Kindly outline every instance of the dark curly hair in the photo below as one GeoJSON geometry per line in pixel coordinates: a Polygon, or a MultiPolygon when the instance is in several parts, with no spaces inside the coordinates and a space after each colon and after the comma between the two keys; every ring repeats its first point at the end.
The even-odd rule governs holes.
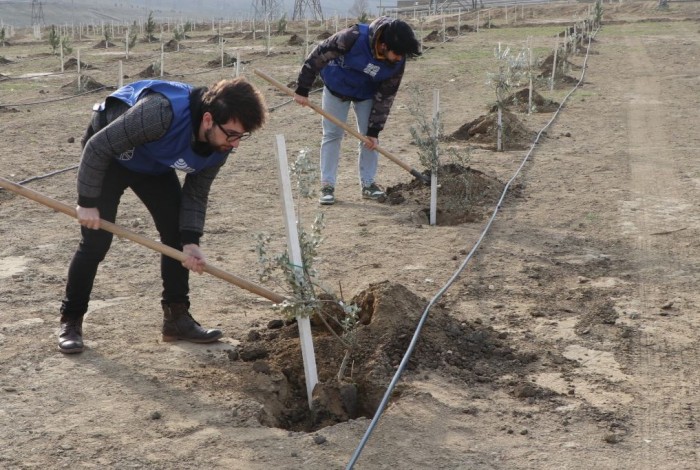
{"type": "Polygon", "coordinates": [[[416,38],[412,28],[405,22],[399,19],[393,19],[386,24],[382,29],[380,41],[386,44],[387,48],[396,54],[408,57],[415,57],[420,55],[420,44],[416,38]]]}
{"type": "Polygon", "coordinates": [[[252,132],[262,127],[267,117],[267,107],[262,93],[244,78],[238,78],[221,80],[205,92],[202,98],[202,113],[209,111],[215,122],[223,124],[233,119],[239,122],[247,132],[252,132]]]}

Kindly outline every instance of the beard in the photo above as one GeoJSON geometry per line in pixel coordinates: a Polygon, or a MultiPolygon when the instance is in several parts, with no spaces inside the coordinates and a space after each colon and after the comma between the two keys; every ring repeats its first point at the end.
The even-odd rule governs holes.
{"type": "Polygon", "coordinates": [[[229,145],[222,146],[212,145],[212,135],[214,130],[213,127],[205,131],[205,140],[204,142],[196,140],[192,146],[192,150],[199,155],[203,156],[207,156],[215,152],[226,152],[232,149],[229,145]]]}

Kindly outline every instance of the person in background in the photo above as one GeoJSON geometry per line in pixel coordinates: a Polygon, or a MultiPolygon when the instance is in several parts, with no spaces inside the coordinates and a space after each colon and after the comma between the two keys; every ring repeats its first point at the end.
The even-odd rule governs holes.
{"type": "MultiPolygon", "coordinates": [[[[411,27],[402,20],[385,17],[379,17],[370,24],[357,24],[336,33],[319,44],[307,57],[298,76],[294,99],[302,106],[309,106],[308,95],[319,72],[324,82],[322,101],[323,110],[346,123],[351,103],[355,113],[358,131],[368,137],[368,142],[359,146],[359,175],[362,197],[368,199],[384,199],[385,193],[375,182],[378,159],[378,135],[383,129],[403,77],[407,58],[420,55],[420,45],[411,27]]],[[[344,130],[324,117],[322,121],[323,134],[320,153],[321,185],[320,205],[332,205],[336,201],[334,192],[344,130]]]]}
{"type": "Polygon", "coordinates": [[[189,270],[202,274],[207,260],[200,246],[210,188],[221,167],[249,134],[263,126],[268,111],[261,93],[243,78],[217,81],[211,88],[197,88],[184,83],[155,80],[138,81],[120,88],[94,107],[92,119],[82,140],[83,148],[77,179],[78,203],[76,210],[81,229],[81,239],[69,267],[65,294],[60,310],[59,350],[64,353],[79,353],[83,351],[83,317],[86,313],[98,267],[110,248],[113,235],[100,229],[100,219],[115,222],[120,199],[129,187],[144,204],[153,218],[162,243],[182,251],[187,257],[183,263],[163,255],[161,261],[163,326],[162,337],[164,341],[184,340],[197,343],[214,342],[223,335],[220,330],[202,328],[189,311],[189,270]],[[186,173],[181,185],[176,170],[186,173]]]}

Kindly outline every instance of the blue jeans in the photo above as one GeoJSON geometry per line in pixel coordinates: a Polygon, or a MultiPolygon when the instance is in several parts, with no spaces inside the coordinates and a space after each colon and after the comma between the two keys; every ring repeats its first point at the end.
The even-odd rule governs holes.
{"type": "MultiPolygon", "coordinates": [[[[329,184],[335,186],[340,156],[341,144],[345,130],[323,117],[322,122],[323,135],[320,154],[321,185],[329,184]]],[[[322,99],[322,109],[342,122],[347,122],[349,109],[352,103],[357,122],[357,131],[366,136],[371,111],[373,103],[372,99],[354,102],[350,101],[344,101],[332,94],[328,89],[324,88],[322,99]]],[[[367,149],[361,141],[358,145],[359,159],[358,163],[360,182],[361,186],[367,186],[373,183],[377,171],[378,151],[367,149]]]]}

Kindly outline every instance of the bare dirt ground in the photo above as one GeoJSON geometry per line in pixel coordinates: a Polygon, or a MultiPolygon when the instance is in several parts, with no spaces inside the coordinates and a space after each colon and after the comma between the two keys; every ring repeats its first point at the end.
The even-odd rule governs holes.
{"type": "MultiPolygon", "coordinates": [[[[699,265],[700,135],[700,5],[671,2],[668,10],[657,11],[655,1],[604,5],[603,27],[592,42],[582,85],[568,100],[533,152],[474,259],[432,311],[410,365],[355,467],[371,469],[700,469],[698,418],[700,299],[696,286],[699,265]]],[[[118,238],[99,272],[85,327],[86,351],[67,357],[56,351],[58,312],[68,264],[80,235],[73,219],[0,190],[0,468],[130,468],[333,469],[345,467],[368,426],[376,404],[392,376],[427,301],[447,282],[478,238],[493,207],[481,199],[467,223],[427,226],[424,201],[406,189],[402,204],[362,201],[357,184],[354,141],[347,137],[335,206],[319,208],[315,201],[298,201],[304,225],[321,209],[326,215],[325,237],[316,265],[325,284],[362,305],[366,324],[360,328],[351,377],[325,397],[328,414],[308,415],[298,394],[304,383],[295,324],[272,330],[267,323],[280,318],[268,301],[208,275],[192,277],[193,313],[205,325],[225,329],[225,339],[209,346],[160,341],[158,254],[118,238]]],[[[301,148],[317,153],[320,117],[293,104],[249,72],[257,66],[287,84],[295,78],[304,47],[287,45],[288,37],[278,37],[269,57],[260,42],[235,37],[231,47],[240,51],[246,75],[263,89],[273,110],[268,126],[240,148],[214,184],[203,245],[212,265],[257,282],[256,233],[271,233],[275,249],[284,249],[284,225],[279,202],[273,136],[284,133],[291,160],[301,148]]],[[[432,89],[439,89],[446,135],[489,112],[495,96],[485,77],[497,67],[492,52],[499,42],[519,50],[529,39],[543,59],[554,46],[554,37],[587,13],[588,3],[531,8],[511,26],[494,13],[495,28],[432,44],[423,57],[411,63],[381,144],[417,167],[418,157],[408,129],[415,124],[410,102],[417,94],[430,113],[432,89]]],[[[62,87],[76,78],[73,74],[27,77],[61,69],[46,44],[13,38],[0,52],[9,62],[1,65],[0,89],[0,176],[16,182],[78,164],[79,140],[92,107],[106,92],[39,104],[19,105],[70,96],[62,87]]],[[[165,58],[170,78],[204,85],[231,74],[231,69],[183,77],[218,57],[217,47],[201,32],[165,58]]],[[[527,150],[497,152],[480,145],[471,150],[471,168],[502,184],[511,179],[527,150]]],[[[90,49],[100,38],[81,43],[81,60],[95,66],[87,73],[98,83],[114,84],[121,51],[90,49]]],[[[343,348],[321,328],[314,327],[321,380],[328,382],[338,369],[343,348]]],[[[75,202],[75,170],[30,182],[26,186],[71,205],[75,202]]],[[[157,236],[146,210],[128,193],[117,222],[152,239],[157,236]]],[[[160,47],[141,43],[124,64],[126,74],[134,78],[159,56],[160,47]]],[[[407,188],[412,177],[387,159],[380,159],[379,183],[407,188]]],[[[554,114],[513,112],[535,134],[554,114]]],[[[571,88],[539,89],[546,99],[560,103],[571,88]]],[[[568,59],[581,67],[583,54],[568,59]]]]}

